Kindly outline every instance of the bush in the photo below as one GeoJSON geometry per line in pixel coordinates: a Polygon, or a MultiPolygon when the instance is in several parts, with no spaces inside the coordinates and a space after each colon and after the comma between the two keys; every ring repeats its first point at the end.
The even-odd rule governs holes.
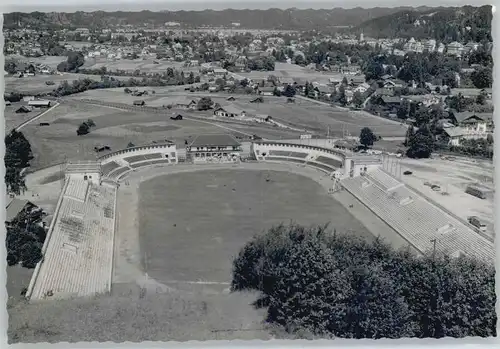
{"type": "Polygon", "coordinates": [[[80,124],[76,132],[77,132],[78,137],[79,136],[87,134],[90,132],[90,127],[84,122],[81,124],[80,124]]]}
{"type": "Polygon", "coordinates": [[[379,239],[370,243],[349,235],[340,235],[327,231],[327,226],[306,228],[298,225],[283,226],[279,225],[262,236],[257,236],[244,246],[233,263],[233,278],[231,287],[233,291],[249,289],[260,290],[262,295],[257,304],[267,307],[267,321],[281,326],[287,331],[295,334],[306,333],[323,337],[358,338],[444,337],[487,336],[496,336],[494,268],[477,261],[463,257],[456,259],[441,256],[417,258],[407,251],[396,251],[379,239]]]}

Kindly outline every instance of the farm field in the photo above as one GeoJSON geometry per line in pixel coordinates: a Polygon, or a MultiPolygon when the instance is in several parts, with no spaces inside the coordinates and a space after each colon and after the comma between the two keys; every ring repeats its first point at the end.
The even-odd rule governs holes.
{"type": "Polygon", "coordinates": [[[307,68],[298,66],[298,65],[279,62],[275,62],[275,71],[253,71],[248,73],[244,72],[238,73],[236,74],[252,79],[256,80],[267,79],[268,75],[273,75],[279,78],[296,78],[311,82],[315,81],[321,84],[325,84],[328,83],[330,78],[338,78],[342,79],[343,75],[327,72],[318,72],[312,69],[307,68]]]}
{"type": "Polygon", "coordinates": [[[178,147],[184,147],[184,142],[199,134],[210,134],[231,133],[239,137],[245,137],[255,133],[264,138],[280,138],[297,137],[297,132],[275,128],[263,127],[258,125],[250,126],[225,124],[217,125],[209,121],[199,121],[191,120],[173,121],[169,118],[175,110],[168,111],[164,114],[154,114],[126,111],[120,109],[97,106],[81,103],[63,102],[60,106],[42,116],[35,123],[29,124],[23,128],[23,132],[31,144],[34,155],[31,168],[39,168],[59,163],[68,160],[94,160],[98,156],[93,147],[101,145],[108,145],[113,150],[123,149],[131,142],[136,145],[148,144],[154,141],[159,141],[167,139],[174,141],[178,147]],[[90,118],[95,122],[96,126],[89,134],[82,136],[77,136],[76,131],[79,125],[90,118]],[[39,127],[39,122],[49,122],[50,126],[39,127]]]}
{"type": "MultiPolygon", "coordinates": [[[[70,83],[74,80],[77,80],[86,78],[98,81],[102,80],[100,75],[92,75],[69,73],[62,73],[62,75],[57,74],[53,75],[36,74],[38,75],[20,78],[13,76],[5,76],[5,90],[7,93],[12,92],[17,92],[25,94],[39,94],[51,92],[59,86],[59,84],[66,80],[70,83]],[[53,81],[55,85],[47,85],[46,81],[53,81]]],[[[114,77],[121,80],[126,80],[131,77],[114,77]]]]}
{"type": "MultiPolygon", "coordinates": [[[[330,127],[330,135],[341,136],[343,127],[353,136],[357,137],[363,127],[370,127],[377,135],[389,137],[404,137],[407,129],[405,125],[369,115],[320,104],[304,99],[296,99],[295,103],[288,103],[285,97],[264,96],[264,103],[249,103],[250,100],[255,99],[256,95],[233,95],[235,102],[226,101],[230,94],[224,93],[192,93],[171,88],[164,89],[149,87],[140,90],[156,91],[154,95],[150,94],[146,96],[136,97],[125,94],[122,88],[90,91],[72,96],[71,99],[90,98],[109,102],[126,103],[132,104],[135,99],[145,100],[147,106],[160,107],[179,97],[193,98],[198,99],[204,96],[210,97],[215,102],[224,105],[232,104],[250,113],[269,115],[278,121],[283,121],[298,128],[307,130],[326,136],[328,127],[330,127]]],[[[206,115],[212,115],[209,111],[206,115]]]]}
{"type": "Polygon", "coordinates": [[[53,69],[56,69],[58,64],[62,62],[67,60],[67,56],[51,56],[31,57],[27,57],[19,55],[7,55],[6,54],[5,59],[7,61],[11,59],[18,60],[24,62],[31,62],[35,64],[43,64],[53,69]]]}
{"type": "Polygon", "coordinates": [[[26,102],[21,102],[12,103],[10,106],[5,106],[4,112],[5,128],[5,132],[6,134],[24,122],[40,114],[43,110],[34,110],[30,112],[26,113],[15,113],[15,111],[24,105],[29,104],[26,102]]]}
{"type": "Polygon", "coordinates": [[[104,66],[110,72],[118,70],[123,70],[132,72],[139,69],[141,72],[152,73],[161,73],[166,72],[167,68],[171,68],[184,71],[184,73],[194,72],[193,73],[199,72],[200,67],[184,67],[184,62],[177,62],[153,59],[154,58],[147,59],[125,60],[127,59],[116,60],[112,60],[104,58],[90,58],[86,60],[84,67],[88,69],[98,69],[104,66]],[[154,64],[155,61],[160,64],[154,64]]]}

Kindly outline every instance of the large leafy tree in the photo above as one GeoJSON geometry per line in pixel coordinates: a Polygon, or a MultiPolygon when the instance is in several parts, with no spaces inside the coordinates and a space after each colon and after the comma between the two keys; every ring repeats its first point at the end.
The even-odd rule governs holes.
{"type": "Polygon", "coordinates": [[[492,69],[489,67],[482,67],[472,72],[471,76],[471,80],[475,87],[481,89],[485,88],[489,88],[492,86],[493,80],[492,69]]]}
{"type": "Polygon", "coordinates": [[[360,135],[360,143],[366,148],[372,146],[377,139],[376,135],[373,132],[370,128],[366,127],[365,127],[361,130],[360,135]]]}
{"type": "Polygon", "coordinates": [[[494,268],[477,261],[464,257],[453,259],[439,255],[425,255],[422,259],[405,250],[396,251],[379,239],[370,243],[354,236],[329,232],[326,226],[306,228],[298,225],[282,226],[270,228],[266,234],[257,236],[245,245],[233,263],[232,291],[254,289],[262,292],[258,305],[267,307],[267,321],[299,336],[311,334],[329,338],[365,338],[440,337],[491,336],[496,335],[496,328],[494,268]]]}
{"type": "Polygon", "coordinates": [[[207,110],[211,108],[214,103],[209,97],[202,97],[198,102],[197,106],[198,110],[207,110]]]}
{"type": "Polygon", "coordinates": [[[408,139],[408,143],[407,156],[411,158],[429,158],[434,148],[434,137],[431,132],[428,126],[424,125],[424,126],[419,128],[415,134],[410,138],[408,139]]]}

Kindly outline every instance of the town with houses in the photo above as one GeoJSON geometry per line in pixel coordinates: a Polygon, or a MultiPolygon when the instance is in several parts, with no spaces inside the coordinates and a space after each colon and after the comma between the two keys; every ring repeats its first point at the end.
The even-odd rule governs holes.
{"type": "MultiPolygon", "coordinates": [[[[397,119],[397,110],[405,101],[428,107],[442,104],[451,117],[441,117],[440,124],[450,145],[458,146],[461,139],[486,139],[493,132],[492,87],[477,86],[461,77],[471,75],[477,68],[482,68],[481,63],[471,63],[470,57],[480,50],[491,54],[492,42],[483,43],[473,42],[460,43],[456,41],[444,44],[433,39],[422,40],[394,38],[388,39],[376,39],[364,36],[342,35],[331,36],[308,34],[306,39],[296,31],[265,31],[237,29],[239,23],[233,23],[234,28],[216,28],[189,30],[175,29],[180,23],[171,22],[155,29],[127,26],[97,31],[87,28],[65,29],[55,33],[60,39],[60,51],[82,51],[85,61],[94,60],[112,62],[146,60],[153,60],[154,64],[162,62],[180,62],[181,66],[198,69],[200,76],[199,86],[208,84],[207,90],[214,93],[223,90],[234,93],[234,81],[248,80],[248,85],[261,95],[273,95],[284,92],[287,86],[293,86],[296,91],[308,97],[331,102],[332,93],[338,93],[344,78],[348,83],[344,89],[346,106],[365,107],[371,100],[378,100],[376,110],[382,110],[383,115],[397,119]],[[436,53],[455,61],[461,68],[454,73],[453,82],[437,81],[433,76],[419,88],[415,80],[403,81],[397,77],[397,69],[395,65],[382,64],[383,70],[394,74],[381,74],[377,80],[366,81],[360,60],[353,62],[348,55],[342,63],[327,55],[322,61],[307,63],[306,53],[310,48],[323,43],[355,47],[372,48],[376,53],[404,58],[408,54],[436,53]],[[252,78],[252,68],[248,61],[265,62],[272,59],[272,69],[263,67],[272,77],[275,64],[298,65],[314,72],[321,72],[320,79],[279,75],[271,81],[252,78]],[[485,105],[477,111],[452,109],[444,100],[461,97],[475,101],[481,94],[485,105]],[[361,94],[364,103],[355,104],[354,94],[361,94]],[[283,53],[281,60],[276,60],[277,52],[283,53]],[[224,86],[215,82],[219,78],[224,80],[224,86]],[[308,82],[312,85],[309,92],[305,87],[308,82]],[[399,90],[407,93],[394,92],[399,90]]],[[[14,70],[4,74],[18,75],[28,78],[36,74],[60,74],[55,67],[39,63],[30,63],[29,57],[43,57],[42,42],[35,38],[49,36],[49,32],[23,28],[3,31],[7,42],[4,49],[6,55],[18,55],[26,57],[25,61],[17,63],[14,70]]],[[[135,70],[119,69],[122,74],[133,75],[135,70]]],[[[414,117],[402,118],[409,123],[414,122],[414,117]]],[[[254,69],[260,67],[252,64],[254,69]]]]}
{"type": "Polygon", "coordinates": [[[321,18],[321,10],[280,10],[291,23],[273,24],[274,9],[260,11],[262,22],[249,27],[240,17],[256,15],[250,10],[202,11],[205,20],[184,12],[6,13],[4,18],[6,185],[9,334],[10,342],[243,339],[457,337],[495,335],[494,253],[493,174],[494,112],[492,67],[491,6],[446,8],[350,9],[360,17],[349,24],[313,29],[310,18],[321,18]],[[425,288],[433,275],[432,292],[425,288]]]}

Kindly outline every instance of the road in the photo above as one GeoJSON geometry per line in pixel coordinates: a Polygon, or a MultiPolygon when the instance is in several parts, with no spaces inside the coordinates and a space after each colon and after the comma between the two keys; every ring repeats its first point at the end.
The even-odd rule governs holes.
{"type": "Polygon", "coordinates": [[[15,128],[16,131],[20,131],[23,127],[38,119],[47,113],[51,111],[60,105],[60,103],[56,103],[55,105],[43,112],[24,122],[15,128]]]}

